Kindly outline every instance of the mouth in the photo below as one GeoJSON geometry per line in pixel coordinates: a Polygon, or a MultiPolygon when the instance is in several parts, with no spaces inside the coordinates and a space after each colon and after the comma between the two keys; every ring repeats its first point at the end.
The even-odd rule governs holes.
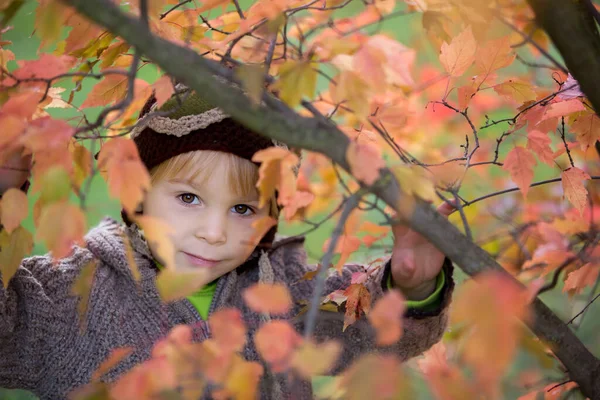
{"type": "Polygon", "coordinates": [[[185,252],[183,252],[183,253],[190,262],[192,264],[196,266],[203,267],[213,267],[217,265],[220,261],[221,260],[216,260],[204,258],[196,255],[185,252]]]}

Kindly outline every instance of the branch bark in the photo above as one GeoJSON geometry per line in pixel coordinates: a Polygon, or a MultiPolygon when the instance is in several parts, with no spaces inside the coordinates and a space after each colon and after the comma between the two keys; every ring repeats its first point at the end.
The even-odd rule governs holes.
{"type": "MultiPolygon", "coordinates": [[[[164,39],[154,36],[140,21],[125,13],[108,0],[62,0],[66,3],[76,8],[78,12],[122,38],[152,60],[171,76],[185,83],[198,92],[208,94],[212,102],[249,128],[289,145],[323,154],[346,170],[350,170],[345,154],[349,143],[348,137],[325,118],[309,118],[300,116],[284,104],[270,96],[264,95],[265,105],[256,108],[239,88],[220,81],[215,76],[231,79],[231,72],[221,67],[215,62],[204,58],[192,50],[181,47],[164,39]]],[[[534,319],[529,325],[536,335],[549,345],[568,370],[572,379],[578,383],[585,395],[593,399],[600,397],[600,381],[596,382],[595,378],[600,372],[600,361],[594,357],[568,327],[541,300],[537,299],[532,304],[534,319]]],[[[461,232],[425,202],[417,201],[414,212],[408,222],[411,228],[423,235],[467,273],[472,276],[485,271],[493,270],[508,274],[489,254],[464,236],[461,232]]],[[[368,189],[397,210],[403,199],[399,185],[389,170],[383,169],[377,183],[368,189]]]]}

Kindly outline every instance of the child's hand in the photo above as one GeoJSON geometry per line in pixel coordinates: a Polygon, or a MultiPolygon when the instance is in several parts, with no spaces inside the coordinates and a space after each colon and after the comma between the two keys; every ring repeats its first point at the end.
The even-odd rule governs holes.
{"type": "MultiPolygon", "coordinates": [[[[436,279],[441,270],[445,256],[432,244],[422,236],[405,225],[393,225],[394,244],[391,261],[391,272],[394,286],[400,289],[408,300],[422,300],[428,297],[435,291],[436,279]]],[[[451,203],[445,203],[438,207],[438,212],[447,217],[455,210],[451,203]]]]}

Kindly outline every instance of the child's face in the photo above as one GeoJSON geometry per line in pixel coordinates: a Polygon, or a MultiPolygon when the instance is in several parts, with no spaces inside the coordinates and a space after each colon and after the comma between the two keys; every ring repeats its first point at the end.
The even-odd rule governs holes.
{"type": "MultiPolygon", "coordinates": [[[[259,209],[258,195],[256,191],[246,196],[235,194],[231,189],[228,180],[227,167],[219,163],[212,169],[212,173],[207,177],[193,181],[176,177],[161,179],[154,183],[143,204],[144,214],[159,218],[168,223],[174,229],[171,237],[175,251],[175,263],[178,268],[202,268],[209,272],[211,281],[240,266],[250,255],[255,247],[248,243],[255,232],[251,225],[258,218],[268,215],[267,207],[259,209]]],[[[153,254],[158,254],[151,246],[153,254]]]]}

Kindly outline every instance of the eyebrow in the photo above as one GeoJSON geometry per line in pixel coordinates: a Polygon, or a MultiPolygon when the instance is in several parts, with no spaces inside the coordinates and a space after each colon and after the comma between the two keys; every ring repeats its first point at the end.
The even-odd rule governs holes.
{"type": "MultiPolygon", "coordinates": [[[[172,178],[167,181],[170,183],[184,184],[194,189],[199,192],[201,192],[203,188],[199,183],[189,179],[172,178]]],[[[235,200],[246,203],[259,203],[259,196],[253,197],[244,197],[240,196],[235,200]]]]}

